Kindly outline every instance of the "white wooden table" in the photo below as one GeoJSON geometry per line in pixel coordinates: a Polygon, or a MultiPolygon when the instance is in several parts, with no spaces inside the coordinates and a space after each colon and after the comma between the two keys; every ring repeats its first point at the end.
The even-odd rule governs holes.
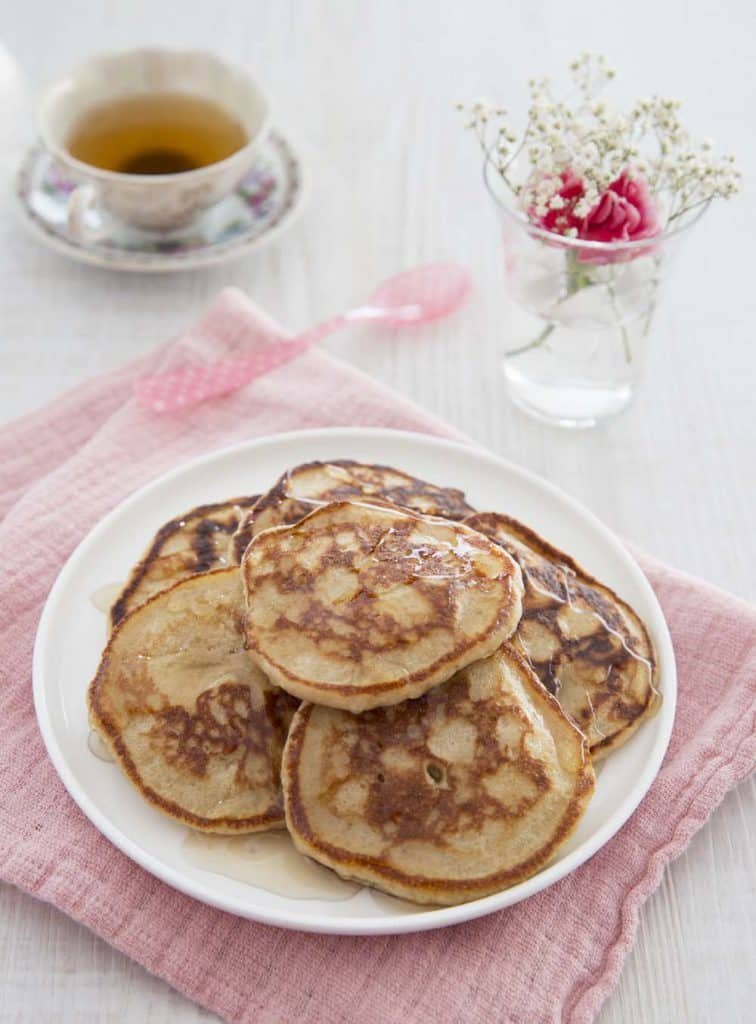
{"type": "MultiPolygon", "coordinates": [[[[752,272],[756,209],[750,197],[710,212],[691,239],[657,322],[646,388],[623,418],[590,434],[560,433],[527,420],[506,401],[498,366],[504,335],[502,277],[495,225],[480,187],[478,157],[451,109],[453,100],[488,92],[517,110],[528,76],[560,67],[581,48],[604,49],[622,71],[618,91],[629,96],[657,91],[685,97],[692,127],[737,150],[746,170],[754,161],[752,47],[756,25],[751,0],[696,7],[676,0],[636,0],[631,9],[608,3],[373,0],[227,0],[222,4],[135,0],[127,4],[27,0],[4,8],[3,39],[36,89],[86,52],[147,42],[210,46],[249,64],[272,93],[278,120],[298,140],[311,165],[314,187],[305,218],[270,250],[226,267],[168,277],[123,276],[71,264],[25,237],[3,195],[0,220],[0,418],[8,419],[35,407],[72,384],[145,350],[194,319],[223,284],[236,284],[294,328],[359,298],[386,274],[421,261],[452,257],[471,266],[478,286],[474,302],[454,320],[400,341],[361,328],[331,343],[332,348],[494,450],[539,472],[581,499],[619,533],[666,560],[753,600],[756,536],[753,528],[756,426],[754,406],[756,298],[752,272]]],[[[701,1024],[753,1020],[755,787],[752,782],[732,793],[670,870],[643,912],[636,947],[599,1018],[602,1023],[701,1024]]],[[[0,1021],[190,1021],[211,1017],[61,914],[7,887],[0,887],[0,1021]]],[[[18,130],[16,94],[0,75],[0,161],[7,172],[30,125],[18,130]]]]}

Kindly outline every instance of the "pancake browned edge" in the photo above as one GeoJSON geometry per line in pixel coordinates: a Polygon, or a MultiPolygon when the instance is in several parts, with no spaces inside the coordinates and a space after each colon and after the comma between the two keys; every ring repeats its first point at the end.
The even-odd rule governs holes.
{"type": "Polygon", "coordinates": [[[247,603],[247,641],[249,653],[273,682],[299,698],[357,712],[418,696],[471,662],[490,654],[514,633],[521,614],[522,578],[518,565],[497,543],[459,523],[421,514],[384,503],[372,505],[365,501],[339,501],[317,508],[297,524],[261,531],[246,549],[242,565],[247,603]]]}
{"type": "Polygon", "coordinates": [[[89,719],[123,771],[147,802],[171,817],[195,829],[213,833],[238,834],[284,827],[279,761],[296,700],[272,685],[244,650],[243,625],[244,610],[240,574],[237,567],[193,576],[158,594],[127,616],[112,634],[88,692],[89,719]]]}
{"type": "Polygon", "coordinates": [[[159,529],[142,558],[133,569],[110,610],[110,623],[113,628],[131,611],[155,594],[190,576],[236,564],[231,551],[232,537],[244,515],[255,503],[259,495],[234,498],[222,502],[198,506],[166,523],[159,529]]]}
{"type": "Polygon", "coordinates": [[[339,710],[304,703],[295,715],[284,752],[282,771],[287,826],[297,849],[342,875],[418,903],[447,904],[467,902],[516,885],[542,869],[576,828],[593,793],[595,778],[583,736],[519,655],[506,644],[499,652],[470,666],[416,700],[355,715],[339,710]]]}
{"type": "Polygon", "coordinates": [[[512,642],[528,659],[538,676],[587,736],[594,760],[600,759],[624,744],[660,704],[657,661],[649,632],[635,611],[609,588],[586,572],[579,564],[516,519],[497,513],[476,513],[464,521],[499,544],[521,565],[525,587],[522,619],[512,642]]]}
{"type": "Polygon", "coordinates": [[[464,493],[457,488],[437,486],[386,465],[361,463],[353,460],[342,459],[327,461],[312,461],[287,470],[245,516],[234,539],[234,554],[239,563],[252,537],[264,529],[296,523],[316,507],[332,502],[360,498],[380,498],[394,505],[421,513],[458,521],[475,511],[466,501],[464,493]]]}

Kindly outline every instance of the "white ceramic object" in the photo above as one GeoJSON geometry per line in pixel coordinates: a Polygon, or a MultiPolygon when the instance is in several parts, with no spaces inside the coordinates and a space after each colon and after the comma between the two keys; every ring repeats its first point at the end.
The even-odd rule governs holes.
{"type": "Polygon", "coordinates": [[[557,882],[597,852],[629,818],[656,777],[671,735],[676,701],[676,676],[673,649],[663,614],[649,583],[621,542],[586,509],[544,480],[486,451],[413,433],[373,429],[342,428],[285,434],[246,443],[192,461],[135,493],[103,519],[74,552],[53,586],[40,621],[34,655],[34,696],[39,724],[51,759],[69,792],[95,826],[126,854],[156,876],[189,895],[230,912],[270,924],[309,931],[342,934],[392,934],[443,927],[491,913],[518,902],[557,882]],[[123,579],[156,529],[169,517],[198,504],[266,489],[285,467],[306,461],[342,457],[390,464],[416,475],[464,489],[471,503],[481,509],[500,509],[523,520],[569,553],[628,600],[645,620],[657,649],[663,698],[661,709],[622,748],[600,764],[595,794],[577,830],[553,862],[528,881],[483,899],[450,908],[419,908],[398,900],[378,898],[367,888],[342,901],[292,899],[195,867],[182,849],[186,829],[145,804],[116,766],[96,760],[87,748],[88,728],[85,694],[105,641],[105,618],[90,599],[103,586],[123,579]]]}
{"type": "Polygon", "coordinates": [[[39,131],[43,143],[57,161],[78,183],[68,198],[68,226],[70,234],[80,240],[92,239],[109,230],[107,220],[110,216],[132,227],[163,232],[182,228],[211,206],[232,192],[251,169],[270,125],[270,109],[267,97],[245,69],[205,51],[147,48],[92,57],[48,88],[41,101],[38,115],[39,131]],[[218,103],[242,124],[249,142],[224,160],[194,170],[174,174],[152,175],[128,174],[104,170],[79,161],[67,151],[66,142],[74,125],[91,107],[127,97],[168,91],[194,94],[218,103]]]}
{"type": "MultiPolygon", "coordinates": [[[[292,223],[302,208],[307,192],[306,169],[288,141],[275,130],[262,141],[253,167],[230,194],[195,219],[189,226],[166,237],[133,229],[109,217],[104,230],[82,240],[72,235],[68,225],[68,197],[76,187],[76,179],[44,148],[36,147],[28,153],[19,170],[16,183],[17,208],[25,225],[43,244],[75,260],[110,269],[141,272],[170,272],[208,266],[246,255],[273,240],[292,223]]],[[[93,214],[94,225],[100,221],[93,214]]]]}

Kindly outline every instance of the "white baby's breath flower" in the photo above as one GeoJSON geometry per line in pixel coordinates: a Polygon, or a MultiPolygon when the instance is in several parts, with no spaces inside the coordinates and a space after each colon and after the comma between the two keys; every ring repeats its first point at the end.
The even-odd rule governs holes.
{"type": "Polygon", "coordinates": [[[695,144],[679,120],[680,100],[656,95],[639,98],[626,112],[615,110],[600,94],[617,73],[605,56],[584,52],[570,62],[569,71],[578,95],[570,103],[556,96],[548,77],[532,77],[528,83],[530,98],[525,128],[517,132],[507,119],[506,110],[481,96],[468,105],[456,104],[485,151],[528,214],[542,220],[551,210],[559,213],[553,230],[572,235],[571,218],[586,218],[610,185],[626,173],[645,180],[656,195],[669,221],[716,197],[730,197],[739,191],[741,174],[732,155],[717,158],[711,138],[695,144]],[[581,190],[572,190],[570,199],[561,194],[566,181],[578,181],[581,190]]]}

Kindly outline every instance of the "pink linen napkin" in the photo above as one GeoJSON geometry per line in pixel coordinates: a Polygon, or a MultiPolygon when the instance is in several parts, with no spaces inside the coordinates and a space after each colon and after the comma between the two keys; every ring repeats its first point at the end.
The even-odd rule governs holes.
{"type": "Polygon", "coordinates": [[[749,773],[755,760],[756,612],[742,602],[646,558],[641,559],[669,622],[679,664],[679,706],[672,743],[658,779],[632,819],[598,855],[560,883],[521,904],[478,921],[435,932],[397,937],[357,938],[307,935],[255,924],[205,906],[169,888],[129,861],[89,824],[62,787],[46,755],[35,721],[31,690],[31,657],[35,630],[46,594],[65,559],[94,522],[136,487],[194,455],[257,435],[322,425],[379,425],[453,436],[448,428],[355,370],[315,350],[231,396],[176,417],[157,417],[137,407],[131,391],[136,375],[176,368],[188,358],[218,360],[283,333],[239,293],[227,290],[198,326],[143,360],[97,379],[0,432],[0,877],[57,906],[202,1005],[232,1022],[362,1024],[486,1021],[534,1024],[589,1022],[615,982],[637,926],[639,907],[658,884],[665,865],[679,854],[731,786],[749,773]]]}

